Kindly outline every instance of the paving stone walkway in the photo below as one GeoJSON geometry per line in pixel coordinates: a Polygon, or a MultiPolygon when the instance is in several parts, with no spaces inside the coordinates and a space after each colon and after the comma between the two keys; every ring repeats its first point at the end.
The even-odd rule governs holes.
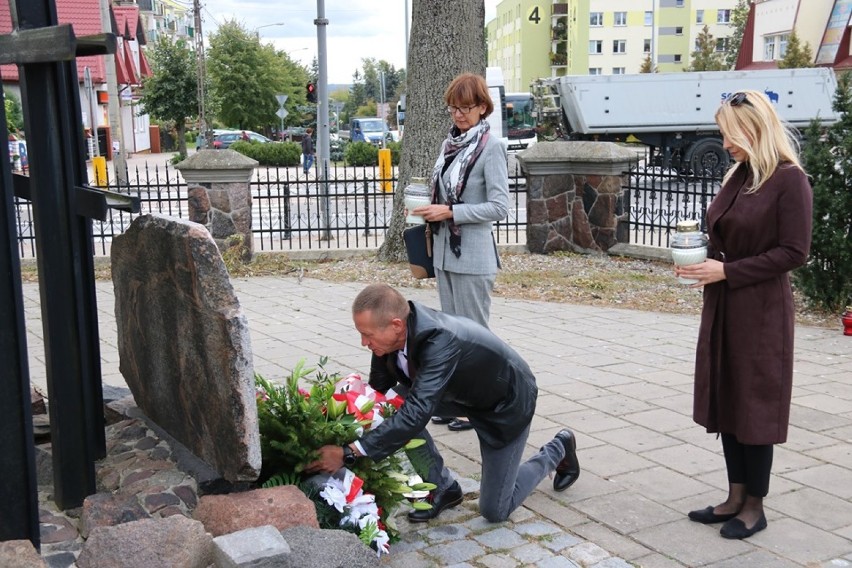
{"type": "MultiPolygon", "coordinates": [[[[688,522],[685,512],[722,501],[726,485],[720,442],[691,421],[693,355],[698,323],[696,317],[495,298],[490,327],[526,358],[537,375],[540,393],[528,447],[530,455],[565,425],[576,431],[582,474],[577,483],[564,493],[555,493],[547,479],[506,524],[488,525],[475,511],[475,481],[479,475],[479,452],[475,434],[430,426],[449,466],[471,484],[469,501],[430,524],[405,526],[404,539],[383,562],[398,567],[443,566],[512,567],[516,566],[675,567],[852,567],[852,338],[837,330],[798,327],[790,435],[787,443],[776,448],[770,492],[766,502],[768,529],[743,542],[721,539],[717,527],[688,522]]],[[[351,324],[350,304],[362,286],[293,278],[256,277],[233,282],[250,324],[256,372],[270,379],[282,379],[301,357],[312,363],[328,355],[328,370],[368,372],[369,357],[351,324]]],[[[104,382],[123,387],[118,368],[111,283],[99,282],[98,295],[104,382]]],[[[37,285],[24,284],[33,382],[44,386],[43,350],[37,285]]],[[[437,307],[435,291],[415,288],[402,290],[408,297],[437,307]]]]}

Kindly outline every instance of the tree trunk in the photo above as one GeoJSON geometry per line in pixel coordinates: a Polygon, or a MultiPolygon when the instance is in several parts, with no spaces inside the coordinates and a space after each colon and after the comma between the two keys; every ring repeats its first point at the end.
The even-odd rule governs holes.
{"type": "Polygon", "coordinates": [[[386,261],[399,261],[407,259],[401,233],[404,227],[403,205],[403,190],[412,177],[430,177],[443,140],[452,124],[442,96],[450,82],[460,73],[473,72],[484,76],[486,63],[484,29],[484,0],[413,0],[411,34],[409,40],[406,93],[406,117],[399,168],[399,180],[394,197],[393,213],[385,240],[379,251],[378,259],[386,261]]]}
{"type": "Polygon", "coordinates": [[[186,132],[185,125],[185,121],[179,121],[176,125],[176,135],[177,139],[178,151],[181,156],[187,156],[186,142],[185,133],[186,132]]]}

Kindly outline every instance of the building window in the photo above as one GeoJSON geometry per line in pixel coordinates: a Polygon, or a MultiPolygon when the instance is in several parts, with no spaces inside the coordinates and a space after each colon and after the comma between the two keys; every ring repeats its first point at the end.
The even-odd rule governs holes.
{"type": "Polygon", "coordinates": [[[643,53],[647,54],[651,53],[652,40],[650,39],[645,39],[644,42],[643,49],[643,53]]]}
{"type": "Polygon", "coordinates": [[[704,10],[697,10],[696,13],[696,24],[703,24],[704,22],[704,10]]]}
{"type": "Polygon", "coordinates": [[[729,24],[731,16],[731,9],[721,9],[717,11],[717,24],[729,24]]]}
{"type": "Polygon", "coordinates": [[[789,36],[788,34],[784,34],[779,36],[779,58],[782,59],[785,57],[789,36]]]}
{"type": "Polygon", "coordinates": [[[625,74],[625,67],[615,67],[613,68],[612,69],[612,74],[615,75],[621,75],[625,74]]]}
{"type": "Polygon", "coordinates": [[[653,25],[654,15],[652,11],[645,11],[644,16],[644,25],[647,26],[651,26],[653,25]]]}
{"type": "Polygon", "coordinates": [[[602,73],[602,69],[600,68],[589,68],[589,75],[601,75],[602,73]]]}
{"type": "Polygon", "coordinates": [[[683,35],[683,27],[677,26],[679,27],[675,27],[675,35],[683,35]]]}
{"type": "Polygon", "coordinates": [[[603,12],[590,12],[590,27],[599,27],[603,26],[603,12]]]}
{"type": "Polygon", "coordinates": [[[773,61],[775,58],[775,36],[764,37],[764,61],[773,61]]]}
{"type": "Polygon", "coordinates": [[[676,0],[676,7],[684,7],[684,0],[676,0]]]}
{"type": "Polygon", "coordinates": [[[613,40],[613,53],[617,54],[621,54],[626,53],[626,40],[613,40]]]}
{"type": "Polygon", "coordinates": [[[602,54],[602,40],[589,40],[589,54],[602,54]]]}
{"type": "Polygon", "coordinates": [[[716,41],[715,52],[726,52],[728,47],[729,42],[729,38],[717,38],[716,41]]]}
{"type": "Polygon", "coordinates": [[[675,54],[673,57],[673,62],[676,64],[680,64],[682,61],[682,56],[679,54],[675,54]]]}
{"type": "Polygon", "coordinates": [[[627,26],[627,12],[622,11],[620,12],[614,12],[614,26],[627,26]]]}

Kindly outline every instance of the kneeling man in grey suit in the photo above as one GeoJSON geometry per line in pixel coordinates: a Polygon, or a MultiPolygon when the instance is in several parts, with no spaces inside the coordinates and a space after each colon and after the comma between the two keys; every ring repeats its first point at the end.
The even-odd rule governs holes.
{"type": "Polygon", "coordinates": [[[424,522],[436,517],[445,509],[460,504],[463,499],[462,490],[447,469],[426,427],[432,415],[468,417],[479,439],[482,461],[480,496],[480,513],[490,522],[505,521],[548,474],[555,471],[554,490],[563,491],[575,482],[580,474],[575,437],[569,429],[563,429],[526,462],[521,462],[536,404],[537,390],[534,376],[527,363],[510,347],[487,328],[467,318],[437,311],[416,302],[407,302],[399,292],[383,283],[366,286],[355,299],[352,309],[354,324],[361,336],[361,343],[372,351],[370,385],[381,393],[393,388],[404,397],[404,403],[394,415],[353,443],[343,446],[323,446],[317,461],[309,465],[308,470],[332,473],[361,456],[368,456],[377,462],[405,445],[410,439],[423,438],[427,443],[412,451],[422,452],[429,469],[426,480],[438,486],[430,497],[433,509],[411,511],[408,518],[414,522],[424,522]]]}

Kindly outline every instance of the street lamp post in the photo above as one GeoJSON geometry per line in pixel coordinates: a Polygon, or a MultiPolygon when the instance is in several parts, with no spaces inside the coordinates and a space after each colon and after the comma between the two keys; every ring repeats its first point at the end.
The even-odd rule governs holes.
{"type": "Polygon", "coordinates": [[[258,30],[262,29],[263,28],[275,26],[282,26],[287,24],[284,22],[278,22],[276,23],[272,23],[259,26],[255,28],[254,29],[255,34],[259,39],[259,34],[258,30]]]}

